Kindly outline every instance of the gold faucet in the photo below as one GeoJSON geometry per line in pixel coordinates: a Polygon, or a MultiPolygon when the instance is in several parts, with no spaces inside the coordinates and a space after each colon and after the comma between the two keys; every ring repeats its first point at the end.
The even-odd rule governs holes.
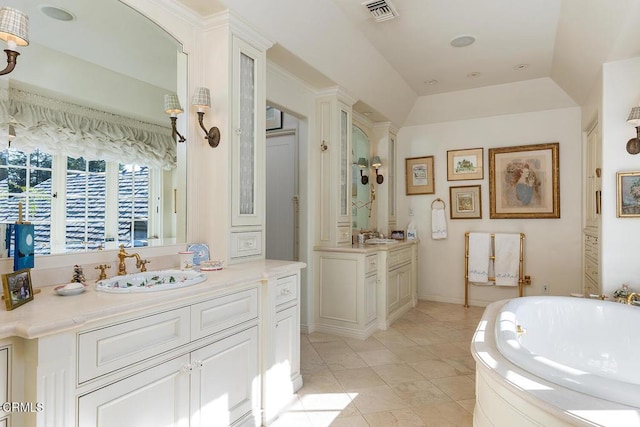
{"type": "Polygon", "coordinates": [[[120,244],[120,250],[118,254],[119,263],[118,266],[118,275],[127,275],[126,268],[125,259],[134,257],[136,260],[136,267],[140,269],[141,273],[146,271],[146,264],[150,261],[141,259],[139,254],[137,253],[128,254],[124,248],[124,244],[120,244]]]}
{"type": "Polygon", "coordinates": [[[640,293],[633,292],[629,294],[627,298],[627,304],[631,305],[632,303],[632,301],[637,301],[640,297],[640,293]]]}

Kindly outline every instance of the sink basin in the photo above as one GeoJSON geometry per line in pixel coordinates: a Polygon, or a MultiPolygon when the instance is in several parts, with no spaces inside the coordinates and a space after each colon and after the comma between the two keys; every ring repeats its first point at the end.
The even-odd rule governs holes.
{"type": "Polygon", "coordinates": [[[117,276],[100,281],[96,285],[96,290],[104,292],[119,293],[151,292],[174,289],[190,286],[205,281],[206,277],[203,273],[195,271],[169,270],[161,270],[117,276]]]}
{"type": "Polygon", "coordinates": [[[365,244],[383,244],[398,243],[398,240],[393,239],[381,238],[374,238],[370,239],[366,239],[365,244]]]}

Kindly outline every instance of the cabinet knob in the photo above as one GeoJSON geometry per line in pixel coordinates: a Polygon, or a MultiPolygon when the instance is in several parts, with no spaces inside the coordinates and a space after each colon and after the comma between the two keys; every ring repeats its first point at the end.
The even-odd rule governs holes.
{"type": "Polygon", "coordinates": [[[239,128],[235,129],[236,136],[237,135],[241,135],[242,133],[242,129],[240,128],[239,128]]]}
{"type": "Polygon", "coordinates": [[[190,362],[182,367],[181,372],[183,374],[190,374],[193,369],[193,366],[190,362]]]}

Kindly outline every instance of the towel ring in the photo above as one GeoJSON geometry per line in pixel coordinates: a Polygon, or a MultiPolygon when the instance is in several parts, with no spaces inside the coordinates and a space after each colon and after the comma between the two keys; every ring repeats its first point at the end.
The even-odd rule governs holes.
{"type": "Polygon", "coordinates": [[[437,209],[444,209],[446,208],[446,204],[443,199],[437,198],[431,203],[431,208],[434,209],[434,205],[434,204],[439,203],[443,204],[442,205],[442,207],[435,207],[437,209]]]}

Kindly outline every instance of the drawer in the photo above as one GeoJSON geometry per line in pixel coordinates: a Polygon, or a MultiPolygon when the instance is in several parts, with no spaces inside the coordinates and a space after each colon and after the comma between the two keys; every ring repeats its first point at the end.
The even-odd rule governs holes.
{"type": "Polygon", "coordinates": [[[161,313],[78,334],[78,382],[82,383],[99,376],[133,364],[165,352],[190,341],[189,332],[190,312],[188,307],[161,313]]]}
{"type": "Polygon", "coordinates": [[[297,275],[293,275],[277,279],[276,290],[276,305],[278,305],[297,299],[298,295],[298,279],[297,275]]]}
{"type": "Polygon", "coordinates": [[[191,307],[191,317],[192,339],[196,339],[219,332],[258,317],[258,289],[255,288],[209,300],[196,304],[191,307]]]}
{"type": "Polygon", "coordinates": [[[377,254],[373,254],[375,255],[370,255],[366,256],[365,261],[365,275],[372,274],[370,273],[375,273],[377,270],[377,254]]]}
{"type": "Polygon", "coordinates": [[[231,254],[231,258],[236,258],[260,255],[262,251],[262,231],[253,231],[251,232],[245,232],[231,233],[231,249],[230,247],[231,254]]]}
{"type": "Polygon", "coordinates": [[[388,255],[388,264],[390,269],[394,267],[411,261],[411,255],[412,251],[410,247],[406,248],[390,251],[388,255]]]}
{"type": "Polygon", "coordinates": [[[343,243],[347,243],[351,244],[352,238],[352,230],[351,226],[341,226],[337,227],[337,243],[341,244],[343,243]]]}

